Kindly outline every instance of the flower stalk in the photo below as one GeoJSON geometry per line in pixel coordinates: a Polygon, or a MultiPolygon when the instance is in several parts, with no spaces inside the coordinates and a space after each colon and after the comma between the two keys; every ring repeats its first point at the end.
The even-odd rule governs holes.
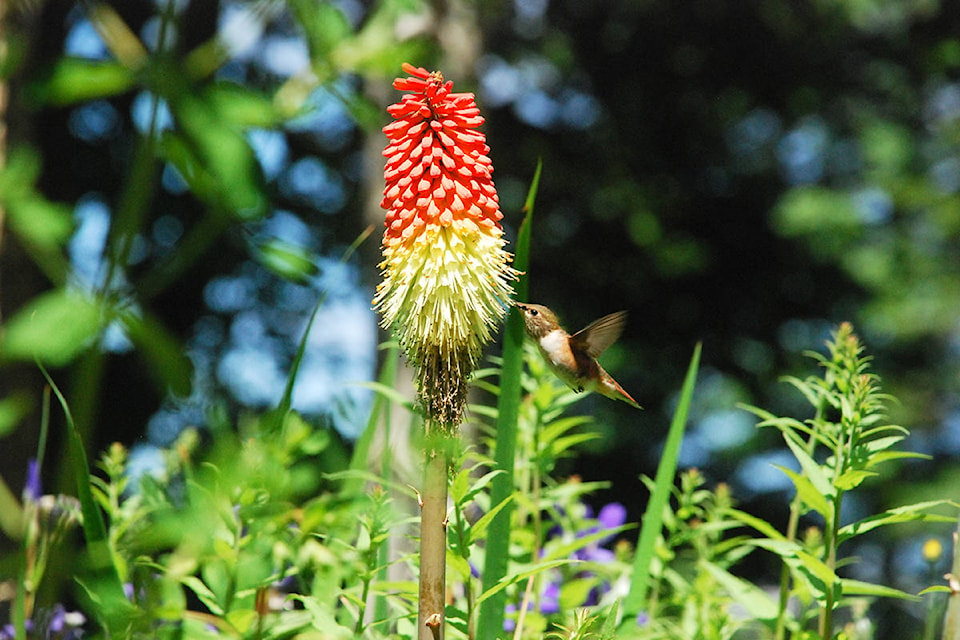
{"type": "Polygon", "coordinates": [[[425,474],[421,502],[420,603],[417,634],[423,640],[443,638],[444,616],[447,489],[450,454],[465,410],[468,378],[502,319],[513,291],[510,282],[516,278],[503,236],[497,191],[492,180],[493,168],[484,134],[477,129],[483,122],[471,93],[452,93],[452,83],[444,81],[442,74],[403,64],[408,77],[395,79],[393,87],[405,92],[400,102],[387,108],[394,121],[383,128],[387,138],[384,194],[381,205],[387,211],[382,246],[382,278],[373,301],[385,329],[392,330],[405,354],[417,370],[418,404],[425,417],[425,474]]]}

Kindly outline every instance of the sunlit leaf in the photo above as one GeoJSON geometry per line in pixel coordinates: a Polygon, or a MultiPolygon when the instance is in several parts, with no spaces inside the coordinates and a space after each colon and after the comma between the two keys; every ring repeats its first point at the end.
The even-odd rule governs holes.
{"type": "Polygon", "coordinates": [[[223,609],[219,604],[215,595],[202,580],[194,576],[186,576],[181,579],[182,584],[191,590],[194,594],[210,611],[216,615],[223,615],[223,609]]]}
{"type": "Polygon", "coordinates": [[[337,45],[353,33],[349,22],[343,12],[332,3],[316,2],[312,0],[292,0],[288,3],[295,15],[299,24],[303,27],[306,33],[311,59],[316,72],[318,67],[326,66],[329,55],[337,45]]]}
{"type": "Polygon", "coordinates": [[[73,229],[73,220],[68,207],[51,202],[35,191],[34,185],[40,174],[40,158],[31,150],[21,148],[11,152],[6,165],[0,172],[0,201],[6,209],[7,216],[10,226],[25,243],[47,250],[59,249],[65,243],[73,229]]]}
{"type": "Polygon", "coordinates": [[[560,586],[559,605],[561,611],[569,611],[584,604],[587,600],[591,591],[599,584],[599,578],[595,576],[584,578],[576,578],[563,581],[560,586]]]}
{"type": "Polygon", "coordinates": [[[813,459],[790,434],[784,433],[784,440],[799,463],[804,474],[810,481],[818,492],[825,497],[833,496],[835,492],[822,467],[816,463],[813,459]]]}
{"type": "Polygon", "coordinates": [[[879,475],[875,472],[853,469],[842,474],[834,480],[834,484],[840,491],[847,491],[855,488],[868,478],[879,475]]]}
{"type": "Polygon", "coordinates": [[[296,245],[275,239],[271,239],[258,245],[255,255],[260,263],[278,275],[295,282],[305,282],[320,271],[307,250],[296,245]]]}
{"type": "Polygon", "coordinates": [[[848,596],[870,596],[894,598],[898,599],[916,601],[921,599],[917,596],[891,587],[849,579],[842,579],[841,582],[843,595],[848,596]]]}
{"type": "Polygon", "coordinates": [[[936,585],[925,588],[918,593],[919,596],[925,595],[929,593],[952,593],[952,589],[950,587],[943,585],[936,585]]]}
{"type": "Polygon", "coordinates": [[[32,408],[32,401],[29,394],[22,392],[16,392],[0,400],[0,437],[4,436],[15,428],[25,416],[29,414],[32,408]]]}
{"type": "Polygon", "coordinates": [[[59,289],[35,297],[8,321],[0,336],[0,358],[11,360],[36,360],[56,366],[61,366],[69,362],[78,354],[90,345],[101,329],[101,311],[94,301],[79,293],[65,289],[59,289]]]}
{"type": "Polygon", "coordinates": [[[818,491],[806,476],[797,473],[785,467],[778,465],[773,465],[790,478],[801,500],[806,507],[815,511],[820,515],[825,517],[829,509],[828,503],[826,497],[818,491]]]}
{"type": "Polygon", "coordinates": [[[317,630],[322,632],[324,637],[333,640],[345,640],[355,637],[352,630],[339,624],[333,609],[320,601],[316,598],[297,595],[290,595],[291,599],[299,601],[310,615],[311,625],[317,630]]]}
{"type": "MultiPolygon", "coordinates": [[[[509,312],[503,333],[501,392],[497,400],[495,466],[505,472],[491,483],[491,502],[500,503],[513,494],[514,472],[517,442],[517,426],[521,403],[524,342],[523,322],[518,309],[514,308],[509,312]]],[[[477,603],[479,607],[477,617],[477,640],[494,640],[502,629],[507,595],[501,591],[505,586],[510,553],[511,510],[508,506],[490,525],[481,583],[486,592],[477,603]],[[481,603],[485,598],[492,598],[485,604],[481,603]]],[[[528,285],[526,273],[531,245],[531,229],[542,164],[538,163],[525,203],[526,214],[519,230],[513,266],[522,274],[515,286],[517,299],[527,300],[528,285]]]]}
{"type": "Polygon", "coordinates": [[[477,540],[485,538],[489,525],[503,509],[512,504],[512,496],[501,502],[491,509],[475,522],[470,528],[468,542],[473,542],[477,540]]]}
{"type": "Polygon", "coordinates": [[[815,186],[796,187],[787,191],[774,210],[773,223],[778,232],[787,236],[794,236],[824,231],[843,229],[858,229],[862,224],[849,194],[815,186]]]}
{"type": "Polygon", "coordinates": [[[917,521],[940,522],[953,522],[957,519],[955,515],[942,515],[931,512],[936,508],[946,506],[956,507],[957,503],[947,500],[936,500],[912,504],[888,510],[882,513],[873,515],[847,525],[841,528],[838,533],[838,544],[856,536],[880,527],[895,524],[917,521]]]}
{"type": "Polygon", "coordinates": [[[58,249],[66,243],[73,229],[74,223],[68,207],[49,201],[39,196],[12,202],[7,209],[12,230],[26,242],[47,250],[58,249]]]}
{"type": "Polygon", "coordinates": [[[187,83],[182,70],[173,66],[159,69],[152,75],[153,87],[167,101],[181,136],[186,144],[185,148],[172,141],[165,141],[163,148],[165,157],[174,162],[192,188],[199,183],[198,196],[244,220],[257,219],[266,213],[267,201],[263,188],[263,178],[253,150],[242,134],[242,127],[225,119],[215,106],[196,94],[194,87],[187,83]],[[200,168],[210,176],[202,179],[200,168]]]}
{"type": "Polygon", "coordinates": [[[566,565],[576,564],[576,561],[568,559],[555,560],[540,562],[534,566],[506,576],[499,582],[495,585],[481,594],[476,601],[477,605],[502,592],[503,590],[520,581],[543,572],[566,565]]]}
{"type": "Polygon", "coordinates": [[[203,93],[205,101],[228,122],[236,126],[243,128],[251,127],[272,128],[282,123],[284,119],[271,100],[245,86],[230,82],[217,82],[206,88],[203,93]]]}
{"type": "Polygon", "coordinates": [[[40,370],[62,409],[67,425],[67,431],[70,447],[65,459],[81,505],[82,515],[82,525],[86,547],[85,567],[87,571],[84,580],[74,577],[89,599],[98,604],[98,616],[110,635],[121,636],[120,628],[128,628],[137,611],[136,607],[128,600],[124,592],[114,554],[108,539],[107,526],[102,513],[94,497],[89,479],[89,466],[82,439],[66,399],[53,379],[41,363],[40,370]]]}
{"type": "Polygon", "coordinates": [[[136,84],[136,75],[128,67],[113,61],[96,61],[78,58],[62,57],[50,71],[48,75],[31,87],[30,96],[41,103],[59,106],[64,106],[87,101],[93,99],[114,96],[130,90],[136,84]]]}
{"type": "Polygon", "coordinates": [[[758,517],[741,510],[733,509],[729,510],[730,515],[746,525],[751,527],[772,540],[779,541],[786,541],[786,537],[769,523],[758,517]]]}
{"type": "Polygon", "coordinates": [[[472,500],[485,489],[493,479],[504,472],[501,470],[495,470],[485,474],[478,479],[476,479],[466,492],[462,496],[460,502],[465,503],[470,500],[472,500]]]}
{"type": "Polygon", "coordinates": [[[730,573],[724,569],[712,563],[704,561],[699,564],[708,573],[712,575],[734,601],[746,608],[753,617],[766,620],[773,619],[778,615],[779,607],[777,603],[759,587],[730,573]]]}

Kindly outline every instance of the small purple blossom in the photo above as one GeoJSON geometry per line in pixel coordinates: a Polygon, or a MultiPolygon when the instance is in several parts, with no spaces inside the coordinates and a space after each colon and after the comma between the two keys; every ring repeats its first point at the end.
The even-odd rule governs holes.
{"type": "Polygon", "coordinates": [[[36,503],[42,495],[42,491],[40,467],[38,460],[34,459],[30,459],[28,463],[26,482],[23,491],[23,500],[25,503],[30,502],[36,503]]]}
{"type": "MultiPolygon", "coordinates": [[[[48,610],[35,612],[34,619],[25,621],[25,630],[29,637],[35,637],[47,640],[78,640],[84,636],[83,627],[87,619],[80,612],[67,611],[63,605],[58,603],[48,610]]],[[[0,640],[13,640],[16,636],[16,631],[13,624],[6,624],[0,628],[0,640]]]]}
{"type": "Polygon", "coordinates": [[[540,612],[544,614],[560,613],[560,585],[554,582],[550,582],[546,584],[541,595],[539,606],[540,612]]]}

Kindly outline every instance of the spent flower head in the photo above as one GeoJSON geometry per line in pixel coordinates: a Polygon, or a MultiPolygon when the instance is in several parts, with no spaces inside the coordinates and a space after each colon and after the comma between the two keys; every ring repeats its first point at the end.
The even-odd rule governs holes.
{"type": "Polygon", "coordinates": [[[383,277],[373,300],[384,328],[393,329],[406,355],[418,367],[418,384],[421,403],[428,416],[445,424],[459,423],[465,402],[466,380],[505,313],[504,306],[513,292],[510,282],[517,274],[510,266],[511,255],[505,251],[497,192],[492,179],[493,168],[484,134],[477,129],[483,122],[471,93],[452,93],[452,82],[444,82],[442,74],[404,64],[402,69],[411,76],[394,80],[393,87],[407,93],[387,111],[396,120],[382,129],[388,138],[382,207],[387,211],[383,241],[383,277]]]}

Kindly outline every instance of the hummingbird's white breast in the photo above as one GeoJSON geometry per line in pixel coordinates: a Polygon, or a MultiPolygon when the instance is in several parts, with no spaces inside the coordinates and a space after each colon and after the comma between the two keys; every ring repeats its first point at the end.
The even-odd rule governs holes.
{"type": "Polygon", "coordinates": [[[561,329],[554,329],[541,338],[538,345],[554,374],[570,387],[579,391],[583,390],[584,384],[579,378],[576,360],[570,346],[569,334],[561,329]]]}
{"type": "Polygon", "coordinates": [[[561,329],[556,329],[546,334],[540,339],[539,346],[548,357],[553,364],[558,366],[565,365],[569,366],[569,360],[571,356],[569,344],[569,337],[567,333],[561,329]]]}

